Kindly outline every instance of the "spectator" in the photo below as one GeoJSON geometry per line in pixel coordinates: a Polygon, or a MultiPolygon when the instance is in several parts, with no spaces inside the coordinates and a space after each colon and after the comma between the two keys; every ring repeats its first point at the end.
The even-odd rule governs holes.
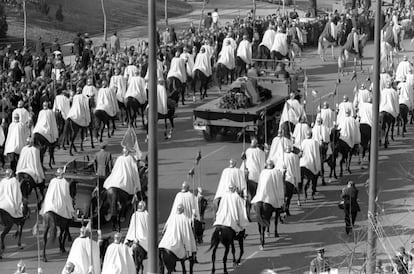
{"type": "Polygon", "coordinates": [[[118,36],[117,37],[117,32],[113,32],[115,33],[110,37],[110,47],[111,53],[113,53],[117,54],[119,51],[121,47],[120,44],[120,40],[118,36]]]}

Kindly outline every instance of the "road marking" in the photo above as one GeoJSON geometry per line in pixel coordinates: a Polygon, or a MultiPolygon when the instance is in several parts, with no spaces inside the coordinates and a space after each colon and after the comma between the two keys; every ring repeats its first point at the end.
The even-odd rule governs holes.
{"type": "Polygon", "coordinates": [[[297,221],[303,221],[303,220],[311,215],[317,210],[326,204],[330,202],[328,201],[326,201],[324,202],[315,208],[307,214],[297,221]]]}
{"type": "Polygon", "coordinates": [[[223,146],[207,154],[207,155],[201,158],[204,158],[202,159],[207,158],[220,151],[225,148],[227,147],[225,146],[223,146]]]}
{"type": "Polygon", "coordinates": [[[232,268],[234,269],[229,272],[235,272],[239,266],[243,265],[245,262],[252,258],[260,252],[258,251],[253,252],[250,256],[249,256],[245,259],[242,260],[238,266],[232,268]]]}

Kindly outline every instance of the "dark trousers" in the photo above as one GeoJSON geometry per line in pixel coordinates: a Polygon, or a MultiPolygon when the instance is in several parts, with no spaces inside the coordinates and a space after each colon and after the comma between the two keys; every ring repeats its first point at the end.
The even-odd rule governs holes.
{"type": "Polygon", "coordinates": [[[351,230],[352,232],[352,229],[354,226],[358,211],[351,211],[349,205],[345,204],[344,206],[345,220],[345,226],[346,232],[348,235],[351,230]]]}

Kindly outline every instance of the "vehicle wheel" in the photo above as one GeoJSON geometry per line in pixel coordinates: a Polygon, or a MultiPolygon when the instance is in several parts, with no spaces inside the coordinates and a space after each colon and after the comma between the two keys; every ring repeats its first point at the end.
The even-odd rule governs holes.
{"type": "Polygon", "coordinates": [[[211,141],[215,140],[217,133],[217,129],[213,126],[207,126],[205,131],[204,129],[203,131],[203,135],[205,140],[207,141],[211,141]]]}

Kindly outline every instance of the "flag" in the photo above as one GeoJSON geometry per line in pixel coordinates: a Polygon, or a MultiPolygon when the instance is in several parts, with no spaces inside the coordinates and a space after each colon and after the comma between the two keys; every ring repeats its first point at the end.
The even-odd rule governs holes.
{"type": "Polygon", "coordinates": [[[312,90],[312,96],[316,97],[318,95],[318,91],[314,90],[312,90]]]}
{"type": "Polygon", "coordinates": [[[194,168],[192,168],[188,173],[189,176],[192,177],[194,176],[195,172],[194,168]]]}
{"type": "Polygon", "coordinates": [[[125,134],[121,142],[121,146],[125,148],[130,152],[135,153],[135,156],[137,160],[141,160],[142,156],[142,152],[139,146],[138,140],[135,132],[133,128],[131,127],[129,127],[125,133],[125,134]]]}
{"type": "Polygon", "coordinates": [[[201,151],[200,149],[196,158],[196,164],[197,166],[202,158],[201,151]]]}

